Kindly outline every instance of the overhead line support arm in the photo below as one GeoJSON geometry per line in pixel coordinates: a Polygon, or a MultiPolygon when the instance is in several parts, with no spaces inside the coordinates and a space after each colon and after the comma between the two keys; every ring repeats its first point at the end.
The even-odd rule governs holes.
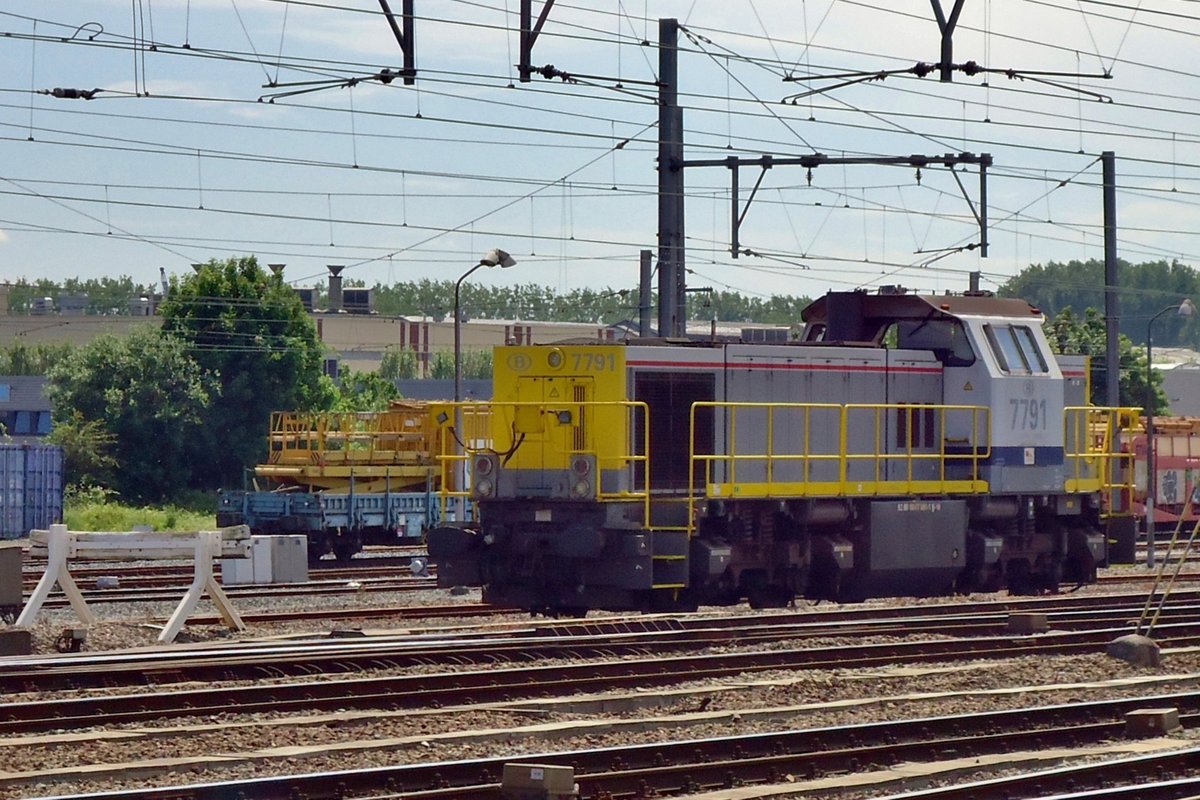
{"type": "Polygon", "coordinates": [[[533,48],[556,0],[544,0],[536,22],[534,24],[532,10],[533,0],[520,0],[520,45],[519,78],[520,82],[530,82],[533,69],[531,62],[533,48]]]}
{"type": "Polygon", "coordinates": [[[945,82],[952,82],[954,69],[953,62],[953,33],[958,21],[965,0],[956,0],[948,20],[943,10],[940,0],[930,0],[932,5],[941,36],[940,81],[945,82]]]}
{"type": "Polygon", "coordinates": [[[387,0],[379,0],[379,4],[400,47],[403,55],[403,67],[401,73],[404,85],[414,85],[416,76],[415,55],[414,0],[402,0],[402,15],[403,29],[398,23],[396,17],[387,0]]]}
{"type": "Polygon", "coordinates": [[[987,257],[988,243],[987,198],[986,169],[993,163],[991,154],[963,153],[932,156],[915,154],[906,156],[870,156],[832,157],[822,153],[817,153],[795,157],[778,157],[767,155],[756,157],[743,157],[731,156],[721,159],[691,159],[680,162],[680,168],[724,166],[731,171],[731,256],[737,259],[741,253],[740,240],[740,228],[768,169],[777,166],[801,166],[811,170],[823,165],[894,165],[920,168],[932,165],[942,165],[950,169],[979,225],[981,257],[987,257]],[[973,204],[954,168],[957,164],[978,164],[980,172],[980,195],[978,208],[973,204]],[[742,166],[758,166],[762,170],[743,208],[739,195],[739,171],[742,166]]]}

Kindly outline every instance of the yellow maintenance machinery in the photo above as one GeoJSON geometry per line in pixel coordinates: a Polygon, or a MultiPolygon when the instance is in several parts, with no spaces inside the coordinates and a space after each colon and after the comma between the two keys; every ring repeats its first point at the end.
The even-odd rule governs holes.
{"type": "Polygon", "coordinates": [[[453,483],[443,484],[443,473],[448,474],[443,452],[453,452],[451,428],[436,421],[448,406],[410,401],[395,401],[382,412],[274,412],[271,418],[267,462],[255,467],[253,490],[220,492],[217,517],[220,525],[248,524],[255,533],[305,533],[309,539],[309,556],[314,559],[331,552],[345,560],[368,544],[388,545],[421,543],[425,530],[448,514],[460,519],[465,515],[465,503],[456,496],[443,497],[442,491],[454,489],[453,483]]]}

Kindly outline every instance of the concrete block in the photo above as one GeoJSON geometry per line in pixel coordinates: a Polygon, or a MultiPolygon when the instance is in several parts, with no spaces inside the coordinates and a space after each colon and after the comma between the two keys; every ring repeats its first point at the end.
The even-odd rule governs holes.
{"type": "Polygon", "coordinates": [[[304,535],[256,536],[250,537],[249,558],[229,558],[221,560],[222,584],[237,585],[307,582],[308,578],[307,539],[304,535]]]}
{"type": "Polygon", "coordinates": [[[271,536],[271,563],[272,583],[300,583],[307,582],[309,578],[307,551],[307,537],[303,535],[271,536]]]}
{"type": "Polygon", "coordinates": [[[1007,629],[1009,633],[1024,635],[1047,632],[1049,628],[1047,613],[1035,612],[1023,612],[1021,613],[1011,613],[1008,618],[1007,629]]]}
{"type": "Polygon", "coordinates": [[[30,655],[32,651],[32,638],[30,630],[23,629],[14,629],[0,630],[0,655],[30,655]]]}
{"type": "Polygon", "coordinates": [[[572,767],[551,765],[510,763],[504,765],[501,787],[501,796],[507,800],[559,800],[578,797],[578,790],[574,780],[574,771],[572,767]]]}
{"type": "Polygon", "coordinates": [[[251,558],[228,558],[220,560],[221,566],[221,583],[226,586],[243,585],[249,585],[254,583],[253,562],[251,558]]]}
{"type": "Polygon", "coordinates": [[[1106,649],[1108,655],[1138,666],[1157,667],[1161,665],[1161,657],[1159,647],[1153,640],[1139,634],[1129,634],[1120,637],[1109,643],[1106,649]]]}
{"type": "Polygon", "coordinates": [[[253,536],[251,540],[251,556],[253,583],[259,585],[270,584],[274,582],[274,567],[273,563],[274,537],[264,536],[253,536]]]}
{"type": "Polygon", "coordinates": [[[1131,738],[1144,738],[1162,736],[1182,729],[1178,708],[1166,708],[1142,709],[1127,713],[1125,717],[1126,723],[1126,737],[1131,738]]]}

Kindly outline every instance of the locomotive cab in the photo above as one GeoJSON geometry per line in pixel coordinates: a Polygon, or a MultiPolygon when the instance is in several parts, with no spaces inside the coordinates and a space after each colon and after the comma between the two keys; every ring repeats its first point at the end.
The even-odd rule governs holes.
{"type": "MultiPolygon", "coordinates": [[[[956,583],[958,590],[1007,588],[1018,593],[1057,589],[1063,579],[1079,582],[1094,579],[1095,567],[1106,559],[1106,540],[1100,525],[1100,487],[1107,457],[1090,437],[1093,410],[1086,407],[1086,390],[1073,392],[1044,335],[1041,312],[1024,301],[982,294],[932,296],[852,293],[849,297],[832,295],[812,306],[806,337],[826,338],[838,330],[882,345],[891,329],[899,346],[928,349],[943,365],[942,404],[987,409],[986,418],[948,417],[941,433],[947,474],[977,469],[987,491],[967,496],[966,565],[956,583]],[[828,315],[855,311],[839,325],[833,324],[828,315]]],[[[1111,445],[1111,431],[1103,439],[1111,445]]]]}

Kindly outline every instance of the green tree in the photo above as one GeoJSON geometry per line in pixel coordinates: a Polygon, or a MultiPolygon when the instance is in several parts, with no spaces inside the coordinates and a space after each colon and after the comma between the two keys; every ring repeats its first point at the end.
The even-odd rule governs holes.
{"type": "MultiPolygon", "coordinates": [[[[1135,265],[1120,261],[1118,265],[1118,284],[1120,288],[1120,331],[1136,344],[1145,344],[1149,321],[1153,315],[1187,297],[1200,301],[1200,273],[1191,267],[1176,261],[1149,262],[1135,265]]],[[[1075,261],[1030,266],[1001,286],[999,294],[1024,299],[1039,307],[1048,317],[1056,317],[1063,309],[1104,308],[1104,262],[1093,259],[1085,262],[1075,261]]],[[[1167,315],[1155,322],[1154,339],[1156,344],[1166,346],[1193,346],[1200,338],[1200,320],[1167,315]]]]}
{"type": "Polygon", "coordinates": [[[5,348],[0,348],[0,375],[25,376],[45,375],[51,367],[70,354],[73,346],[65,343],[61,344],[39,343],[29,347],[23,342],[17,342],[5,348]]]}
{"type": "MultiPolygon", "coordinates": [[[[636,288],[595,290],[585,288],[575,289],[561,295],[551,288],[535,284],[525,284],[512,287],[491,287],[467,282],[461,287],[460,308],[468,318],[534,319],[550,321],[584,322],[606,324],[638,318],[640,294],[636,288]]],[[[722,291],[689,295],[689,315],[691,319],[783,324],[794,324],[800,320],[800,311],[811,301],[804,296],[774,295],[766,299],[722,291]]],[[[424,281],[398,283],[391,286],[375,285],[375,309],[383,315],[427,315],[439,320],[452,315],[454,281],[424,281]]],[[[655,308],[656,298],[652,293],[651,308],[655,308]]]]}
{"type": "Polygon", "coordinates": [[[46,438],[48,442],[63,447],[68,484],[77,490],[89,487],[110,487],[116,483],[117,460],[113,454],[117,441],[116,436],[105,427],[105,421],[98,419],[85,419],[80,411],[74,410],[68,418],[56,420],[50,433],[46,438]]]}
{"type": "Polygon", "coordinates": [[[150,296],[160,288],[153,285],[139,285],[126,275],[116,278],[106,276],[101,278],[68,278],[60,284],[47,279],[39,279],[32,283],[22,279],[15,282],[10,289],[9,303],[12,313],[31,313],[34,298],[50,297],[52,304],[56,304],[61,295],[86,295],[88,299],[85,312],[91,314],[116,315],[127,315],[131,313],[130,306],[133,300],[142,296],[150,296]]]}
{"type": "MultiPolygon", "coordinates": [[[[1046,324],[1046,334],[1053,350],[1058,353],[1090,356],[1090,381],[1091,403],[1101,406],[1106,406],[1106,328],[1103,315],[1095,309],[1089,307],[1081,320],[1068,306],[1046,324]]],[[[1146,402],[1147,372],[1144,352],[1122,334],[1119,338],[1119,396],[1121,406],[1144,407],[1146,402]]],[[[1166,408],[1165,396],[1162,389],[1162,375],[1157,371],[1152,374],[1155,395],[1156,414],[1166,408]]]]}
{"type": "MultiPolygon", "coordinates": [[[[461,360],[462,378],[467,379],[487,379],[492,377],[493,371],[493,366],[492,350],[468,349],[461,352],[461,360]]],[[[433,353],[430,371],[430,378],[447,380],[454,378],[454,357],[451,351],[438,351],[433,353]]]]}
{"type": "Polygon", "coordinates": [[[343,412],[369,412],[386,410],[392,400],[399,397],[399,393],[392,381],[375,372],[360,372],[346,368],[340,375],[337,388],[337,397],[333,404],[333,410],[343,412]]]}
{"type": "Polygon", "coordinates": [[[145,502],[165,500],[187,486],[196,462],[193,443],[203,424],[205,411],[218,387],[215,380],[190,357],[185,341],[159,332],[148,326],[136,326],[125,338],[106,334],[79,348],[51,369],[46,389],[55,415],[67,428],[59,437],[77,442],[79,449],[95,451],[84,460],[94,479],[112,481],[108,487],[130,501],[145,502]],[[120,470],[107,471],[110,455],[120,466],[120,470]]]}
{"type": "Polygon", "coordinates": [[[419,363],[416,354],[413,350],[399,347],[388,347],[384,352],[378,372],[380,376],[390,381],[402,379],[412,379],[420,377],[419,363]]]}
{"type": "Polygon", "coordinates": [[[168,295],[160,308],[165,334],[181,338],[200,367],[217,377],[221,387],[204,413],[205,426],[196,443],[193,488],[210,488],[240,485],[243,471],[263,458],[271,411],[325,409],[333,403],[335,391],[322,372],[323,349],[314,324],[294,291],[277,276],[266,273],[251,256],[207,263],[195,274],[173,279],[168,295]]]}

